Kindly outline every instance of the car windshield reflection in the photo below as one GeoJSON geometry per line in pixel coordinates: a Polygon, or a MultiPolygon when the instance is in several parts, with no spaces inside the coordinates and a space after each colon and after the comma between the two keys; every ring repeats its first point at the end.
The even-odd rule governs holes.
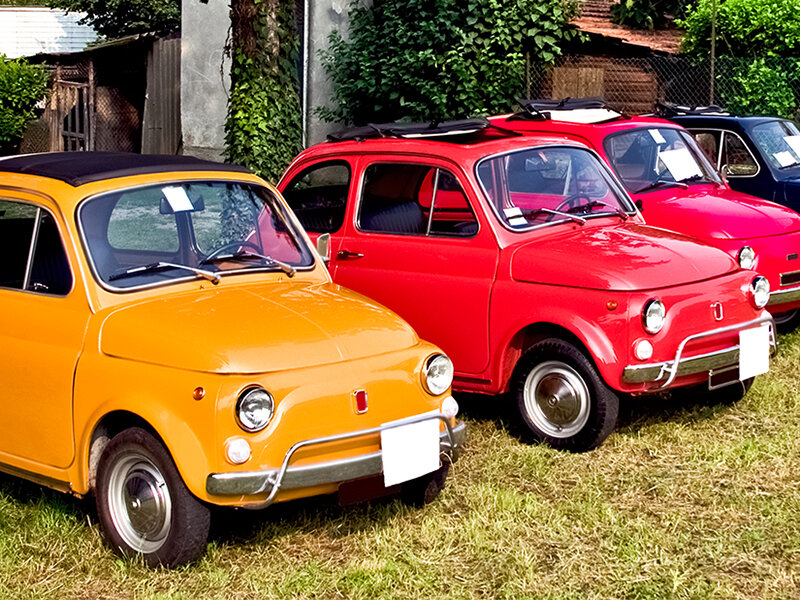
{"type": "Polygon", "coordinates": [[[604,142],[604,148],[614,170],[630,193],[641,193],[660,188],[678,185],[682,187],[694,183],[720,183],[720,179],[690,134],[680,129],[643,127],[622,133],[609,135],[604,142]]]}
{"type": "Polygon", "coordinates": [[[479,163],[477,171],[483,190],[496,213],[508,227],[519,230],[556,222],[568,221],[581,224],[591,217],[614,215],[626,220],[633,208],[614,183],[610,175],[597,158],[585,149],[567,147],[542,147],[517,151],[485,159],[479,163]]]}
{"type": "Polygon", "coordinates": [[[218,181],[192,181],[134,188],[93,197],[82,204],[79,210],[79,219],[85,243],[97,276],[111,288],[126,289],[199,276],[215,283],[224,275],[253,270],[274,270],[293,275],[296,269],[313,266],[313,255],[277,198],[266,188],[250,184],[218,181]]]}

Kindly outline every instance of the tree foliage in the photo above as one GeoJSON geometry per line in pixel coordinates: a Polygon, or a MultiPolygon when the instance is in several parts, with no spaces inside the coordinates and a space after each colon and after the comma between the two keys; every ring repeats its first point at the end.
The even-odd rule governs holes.
{"type": "Polygon", "coordinates": [[[50,7],[63,9],[70,11],[88,13],[81,23],[91,25],[102,35],[111,38],[146,32],[166,32],[178,30],[180,26],[180,0],[46,0],[50,7]]]}
{"type": "Polygon", "coordinates": [[[34,106],[45,97],[48,84],[48,74],[41,66],[29,64],[24,58],[13,60],[7,60],[4,54],[0,54],[0,155],[14,152],[24,133],[27,125],[34,117],[34,106]]]}
{"type": "MultiPolygon", "coordinates": [[[[800,0],[717,0],[716,39],[717,54],[742,57],[796,56],[800,51],[800,0]]],[[[712,0],[697,0],[697,3],[686,9],[686,18],[677,22],[685,31],[683,42],[683,51],[695,55],[705,55],[710,51],[711,37],[712,0]]]]}
{"type": "Polygon", "coordinates": [[[667,22],[667,15],[675,16],[680,10],[683,5],[683,0],[621,0],[611,8],[613,22],[635,28],[652,30],[663,27],[667,22]]]}
{"type": "Polygon", "coordinates": [[[294,17],[295,3],[291,0],[232,0],[231,92],[226,123],[226,158],[236,163],[241,164],[270,180],[276,181],[301,147],[301,113],[299,101],[299,88],[296,68],[299,42],[294,17]]]}
{"type": "Polygon", "coordinates": [[[563,44],[579,35],[568,23],[577,8],[575,3],[555,0],[381,0],[368,8],[355,0],[351,3],[349,39],[335,31],[330,38],[330,48],[323,56],[323,63],[333,82],[335,107],[317,109],[325,120],[356,124],[404,119],[425,121],[449,119],[508,110],[523,88],[526,64],[525,49],[529,50],[537,64],[552,62],[560,53],[563,44]]]}

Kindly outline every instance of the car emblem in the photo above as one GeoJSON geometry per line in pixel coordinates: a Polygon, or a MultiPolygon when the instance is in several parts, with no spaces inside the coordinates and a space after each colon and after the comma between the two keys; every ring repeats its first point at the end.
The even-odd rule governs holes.
{"type": "Polygon", "coordinates": [[[714,302],[711,306],[714,317],[716,321],[721,321],[723,318],[723,307],[721,302],[714,302]]]}
{"type": "Polygon", "coordinates": [[[366,390],[358,390],[353,392],[353,395],[355,399],[355,408],[356,414],[362,414],[368,411],[368,396],[366,390]]]}

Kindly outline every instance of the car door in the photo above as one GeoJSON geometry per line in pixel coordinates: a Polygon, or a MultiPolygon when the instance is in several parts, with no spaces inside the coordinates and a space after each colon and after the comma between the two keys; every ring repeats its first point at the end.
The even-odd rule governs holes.
{"type": "Polygon", "coordinates": [[[89,315],[89,309],[82,289],[77,288],[61,233],[62,227],[52,212],[26,199],[9,199],[0,192],[0,309],[0,461],[20,467],[32,463],[59,468],[67,467],[73,461],[74,449],[72,418],[72,399],[73,377],[89,315]]]}
{"type": "Polygon", "coordinates": [[[443,161],[410,159],[406,157],[361,158],[358,186],[351,186],[350,200],[342,236],[330,263],[334,281],[377,300],[398,313],[415,328],[420,337],[439,345],[453,360],[456,371],[462,374],[481,374],[489,364],[489,304],[497,266],[498,250],[494,234],[476,209],[475,198],[468,195],[464,175],[443,161]]]}
{"type": "Polygon", "coordinates": [[[690,129],[708,158],[721,174],[724,170],[730,186],[734,190],[771,200],[774,194],[774,183],[768,169],[762,169],[753,152],[741,136],[735,131],[724,129],[690,129]]]}

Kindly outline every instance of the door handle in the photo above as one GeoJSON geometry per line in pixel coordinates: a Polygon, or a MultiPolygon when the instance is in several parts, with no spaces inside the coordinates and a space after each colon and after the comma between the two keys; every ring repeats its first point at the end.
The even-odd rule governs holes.
{"type": "Polygon", "coordinates": [[[354,252],[346,250],[339,250],[337,253],[337,258],[340,260],[348,260],[362,258],[365,254],[358,252],[354,252]]]}

